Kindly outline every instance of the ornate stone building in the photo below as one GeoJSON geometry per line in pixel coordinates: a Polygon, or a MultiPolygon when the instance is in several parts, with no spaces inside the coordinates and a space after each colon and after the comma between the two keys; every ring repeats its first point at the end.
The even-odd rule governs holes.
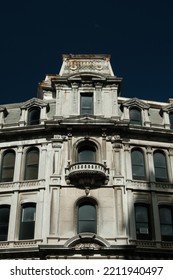
{"type": "Polygon", "coordinates": [[[4,105],[0,107],[0,258],[19,259],[28,258],[39,259],[62,258],[109,258],[132,259],[173,259],[173,253],[173,104],[171,99],[166,103],[120,97],[122,79],[114,75],[110,62],[110,55],[64,55],[61,69],[59,75],[48,75],[39,85],[37,98],[33,98],[23,103],[4,105]]]}

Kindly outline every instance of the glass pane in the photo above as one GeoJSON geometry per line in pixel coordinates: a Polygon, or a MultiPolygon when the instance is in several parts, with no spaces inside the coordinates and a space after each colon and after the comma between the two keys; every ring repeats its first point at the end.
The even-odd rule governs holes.
{"type": "Polygon", "coordinates": [[[8,151],[10,152],[5,153],[3,157],[2,164],[1,177],[1,181],[4,182],[13,181],[14,170],[15,158],[15,153],[12,151],[8,151]]]}
{"type": "Polygon", "coordinates": [[[141,117],[141,111],[137,109],[130,109],[130,123],[135,124],[141,125],[142,124],[141,117]]]}
{"type": "Polygon", "coordinates": [[[82,220],[95,220],[96,218],[96,210],[94,205],[86,205],[88,204],[81,206],[79,208],[79,219],[82,220]]]}
{"type": "Polygon", "coordinates": [[[32,125],[39,124],[40,120],[40,108],[35,108],[31,110],[28,112],[28,125],[32,125]]]}
{"type": "Polygon", "coordinates": [[[35,222],[21,222],[20,229],[20,234],[19,239],[21,240],[30,239],[34,239],[34,238],[35,222]]]}
{"type": "Polygon", "coordinates": [[[32,149],[34,150],[29,151],[26,156],[26,165],[25,176],[25,180],[33,180],[38,178],[38,169],[39,157],[39,153],[37,149],[32,149]]]}
{"type": "Polygon", "coordinates": [[[10,211],[10,207],[6,206],[5,207],[1,207],[0,210],[0,241],[6,241],[7,239],[8,233],[9,217],[10,211]]]}
{"type": "Polygon", "coordinates": [[[136,151],[132,151],[132,174],[134,179],[144,179],[145,177],[145,171],[144,162],[143,153],[140,151],[134,150],[136,151]]]}
{"type": "Polygon", "coordinates": [[[24,207],[22,213],[22,221],[25,222],[35,221],[35,206],[26,206],[28,207],[24,207]]]}
{"type": "Polygon", "coordinates": [[[80,221],[79,224],[79,233],[85,232],[89,232],[96,233],[96,222],[94,221],[80,221]]]}
{"type": "Polygon", "coordinates": [[[96,160],[96,154],[94,150],[89,149],[85,148],[87,149],[84,149],[80,151],[79,152],[79,162],[95,162],[96,160]]]}
{"type": "Polygon", "coordinates": [[[136,218],[136,222],[139,222],[140,224],[141,221],[145,223],[148,223],[148,211],[147,207],[143,206],[136,206],[135,211],[136,218]]]}
{"type": "Polygon", "coordinates": [[[154,155],[154,160],[155,174],[156,182],[157,180],[159,181],[163,181],[167,180],[167,171],[166,160],[165,155],[159,152],[155,152],[154,155]]]}
{"type": "Polygon", "coordinates": [[[169,236],[173,236],[173,226],[171,225],[161,225],[161,235],[169,236]]]}
{"type": "Polygon", "coordinates": [[[160,212],[160,222],[163,224],[172,224],[172,216],[171,209],[167,208],[160,208],[159,214],[160,212]]]}
{"type": "Polygon", "coordinates": [[[87,94],[87,93],[85,94],[81,94],[81,114],[93,114],[93,96],[91,94],[87,94]]]}

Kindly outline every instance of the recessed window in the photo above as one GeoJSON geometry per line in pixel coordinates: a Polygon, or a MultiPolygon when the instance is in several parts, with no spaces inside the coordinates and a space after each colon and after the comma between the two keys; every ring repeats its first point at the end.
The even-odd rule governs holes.
{"type": "Polygon", "coordinates": [[[136,230],[136,237],[137,239],[146,240],[151,239],[151,231],[150,226],[149,213],[149,209],[148,205],[140,204],[136,204],[135,207],[135,212],[136,230]]]}
{"type": "Polygon", "coordinates": [[[19,238],[20,240],[29,239],[34,239],[35,223],[36,205],[35,203],[29,203],[22,205],[21,218],[20,227],[20,231],[19,238]]]}
{"type": "Polygon", "coordinates": [[[8,238],[8,234],[9,220],[10,210],[10,206],[6,205],[2,205],[1,207],[0,205],[0,241],[6,241],[8,238]]]}
{"type": "Polygon", "coordinates": [[[160,219],[160,223],[161,237],[163,241],[172,241],[173,239],[173,215],[172,208],[164,206],[160,206],[159,209],[160,219]]]}
{"type": "Polygon", "coordinates": [[[40,123],[40,108],[38,107],[34,107],[30,109],[29,108],[28,115],[28,125],[36,125],[40,123]]]}
{"type": "Polygon", "coordinates": [[[94,146],[86,145],[83,146],[78,149],[78,162],[95,162],[96,160],[96,150],[94,146]]]}
{"type": "Polygon", "coordinates": [[[90,114],[92,115],[93,113],[93,94],[91,93],[81,93],[80,100],[80,113],[81,115],[90,114]]]}
{"type": "Polygon", "coordinates": [[[141,125],[142,125],[142,123],[141,110],[136,108],[132,108],[129,110],[130,118],[130,124],[141,125]]]}
{"type": "Polygon", "coordinates": [[[27,180],[31,180],[38,179],[38,175],[39,159],[39,150],[37,148],[33,148],[29,150],[28,150],[26,154],[25,172],[25,174],[24,179],[27,180]]]}
{"type": "Polygon", "coordinates": [[[145,178],[145,167],[143,151],[142,151],[138,149],[133,149],[131,153],[132,167],[132,178],[136,180],[144,180],[145,178]]]}
{"type": "Polygon", "coordinates": [[[167,169],[166,158],[164,153],[160,151],[155,151],[153,156],[154,158],[154,164],[155,174],[155,178],[156,182],[163,182],[168,181],[168,174],[167,169]]]}
{"type": "Polygon", "coordinates": [[[78,210],[78,233],[88,232],[92,233],[96,233],[97,229],[95,228],[97,227],[96,222],[96,207],[93,203],[89,202],[84,202],[80,204],[79,203],[78,210]]]}
{"type": "Polygon", "coordinates": [[[13,150],[10,150],[6,151],[3,155],[2,159],[1,174],[1,182],[9,182],[13,181],[14,172],[15,158],[15,152],[13,150]]]}

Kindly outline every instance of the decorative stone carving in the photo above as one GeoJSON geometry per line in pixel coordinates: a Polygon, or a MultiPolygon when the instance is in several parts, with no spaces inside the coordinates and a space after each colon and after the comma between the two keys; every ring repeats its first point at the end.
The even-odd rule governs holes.
{"type": "Polygon", "coordinates": [[[97,250],[101,248],[102,247],[98,244],[94,243],[88,243],[90,242],[86,243],[80,243],[74,246],[76,247],[73,247],[77,250],[82,249],[80,250],[84,249],[97,250]]]}

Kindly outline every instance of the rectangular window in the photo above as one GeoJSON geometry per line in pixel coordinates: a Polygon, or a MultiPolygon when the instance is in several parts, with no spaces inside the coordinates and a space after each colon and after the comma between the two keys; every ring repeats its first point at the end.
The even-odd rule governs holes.
{"type": "Polygon", "coordinates": [[[81,115],[90,114],[92,115],[93,113],[93,94],[91,93],[81,93],[80,108],[80,113],[81,115]]]}
{"type": "Polygon", "coordinates": [[[161,234],[162,240],[167,241],[172,241],[173,239],[173,223],[172,208],[162,206],[159,208],[160,220],[160,224],[161,234]]]}
{"type": "Polygon", "coordinates": [[[6,241],[8,236],[8,229],[9,223],[10,207],[8,206],[0,206],[0,241],[6,241]]]}
{"type": "Polygon", "coordinates": [[[135,207],[135,212],[136,230],[136,237],[137,239],[146,240],[151,239],[151,230],[149,216],[149,210],[148,206],[144,205],[136,204],[135,207]]]}
{"type": "Polygon", "coordinates": [[[35,224],[35,220],[36,206],[33,202],[32,204],[29,204],[23,205],[22,210],[21,217],[20,230],[20,234],[19,239],[21,240],[30,239],[34,239],[35,224]]]}

